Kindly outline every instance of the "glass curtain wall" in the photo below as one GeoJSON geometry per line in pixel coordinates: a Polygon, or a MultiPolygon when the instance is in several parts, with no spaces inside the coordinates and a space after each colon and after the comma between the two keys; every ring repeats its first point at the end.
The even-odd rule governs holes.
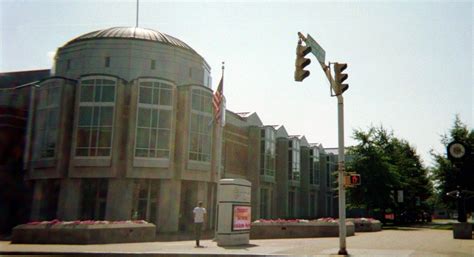
{"type": "Polygon", "coordinates": [[[77,134],[77,140],[75,152],[77,156],[111,156],[112,142],[112,138],[114,118],[116,91],[116,81],[111,79],[99,78],[88,78],[81,81],[80,92],[79,115],[77,134]]]}
{"type": "Polygon", "coordinates": [[[150,158],[161,158],[168,159],[170,154],[170,144],[172,116],[172,92],[173,88],[171,84],[159,81],[140,81],[139,86],[138,102],[136,128],[136,134],[135,157],[150,158]]]}
{"type": "Polygon", "coordinates": [[[159,194],[159,181],[147,180],[135,180],[135,186],[133,199],[132,220],[145,220],[151,223],[156,224],[157,218],[157,214],[159,194]]]}
{"type": "Polygon", "coordinates": [[[191,89],[191,119],[190,130],[189,153],[189,160],[204,162],[210,162],[211,156],[211,136],[213,123],[212,116],[212,96],[211,91],[199,89],[191,89]]]}
{"type": "Polygon", "coordinates": [[[58,134],[59,111],[61,95],[61,87],[58,82],[47,82],[37,89],[37,107],[35,113],[34,137],[33,158],[35,160],[53,158],[56,153],[56,149],[58,134]]]}
{"type": "Polygon", "coordinates": [[[81,194],[82,198],[81,203],[81,219],[86,220],[104,220],[105,216],[106,204],[108,187],[108,183],[106,179],[83,179],[81,183],[81,194]]]}
{"type": "Polygon", "coordinates": [[[276,176],[275,175],[276,151],[276,138],[274,129],[267,127],[261,129],[261,142],[260,146],[261,146],[260,152],[261,156],[260,161],[260,174],[272,177],[276,176]]]}
{"type": "Polygon", "coordinates": [[[310,176],[309,183],[315,185],[319,185],[320,183],[320,163],[319,150],[316,148],[312,148],[314,149],[310,149],[310,153],[309,164],[310,171],[309,176],[310,176]]]}
{"type": "Polygon", "coordinates": [[[288,153],[288,180],[299,181],[300,181],[300,143],[298,139],[297,138],[293,138],[289,140],[288,153]]]}

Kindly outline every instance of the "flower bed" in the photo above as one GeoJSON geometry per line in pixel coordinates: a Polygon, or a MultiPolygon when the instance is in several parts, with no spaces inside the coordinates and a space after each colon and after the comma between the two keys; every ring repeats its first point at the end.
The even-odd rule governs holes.
{"type": "Polygon", "coordinates": [[[65,221],[54,220],[50,221],[37,221],[17,226],[13,229],[12,239],[12,243],[39,244],[98,244],[117,243],[140,242],[149,242],[155,240],[156,229],[154,224],[148,223],[145,221],[93,221],[89,220],[83,221],[65,221]]]}
{"type": "MultiPolygon", "coordinates": [[[[339,237],[339,227],[338,220],[330,218],[324,218],[317,220],[305,220],[301,219],[285,220],[281,219],[271,220],[258,220],[252,223],[250,234],[251,239],[281,238],[296,238],[319,237],[339,237]]],[[[355,232],[354,224],[351,222],[346,222],[346,236],[353,236],[355,232]]]]}
{"type": "Polygon", "coordinates": [[[380,221],[372,218],[353,218],[347,219],[347,220],[354,223],[355,227],[355,232],[374,232],[381,231],[382,229],[382,225],[380,221]]]}

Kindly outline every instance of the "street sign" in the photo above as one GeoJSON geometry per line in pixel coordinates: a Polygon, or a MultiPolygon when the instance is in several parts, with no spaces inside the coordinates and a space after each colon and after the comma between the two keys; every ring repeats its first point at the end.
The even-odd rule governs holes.
{"type": "Polygon", "coordinates": [[[311,47],[311,51],[315,56],[320,63],[324,63],[325,61],[325,50],[308,34],[306,39],[305,41],[306,45],[310,46],[311,47]]]}

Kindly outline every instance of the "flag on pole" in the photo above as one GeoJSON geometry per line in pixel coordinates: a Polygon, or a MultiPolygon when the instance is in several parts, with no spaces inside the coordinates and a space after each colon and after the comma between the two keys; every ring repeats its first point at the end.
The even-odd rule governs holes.
{"type": "Polygon", "coordinates": [[[225,112],[225,107],[224,102],[225,104],[225,99],[223,95],[223,76],[222,76],[217,89],[213,96],[214,116],[214,118],[216,122],[216,124],[221,124],[219,125],[224,126],[225,120],[224,122],[225,112]]]}

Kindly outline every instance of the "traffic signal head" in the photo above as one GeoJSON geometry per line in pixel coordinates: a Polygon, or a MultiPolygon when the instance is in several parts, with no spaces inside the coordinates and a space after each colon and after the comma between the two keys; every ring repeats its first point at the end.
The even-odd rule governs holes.
{"type": "Polygon", "coordinates": [[[305,67],[311,63],[311,60],[307,58],[304,58],[304,56],[311,52],[311,47],[307,46],[302,46],[301,43],[301,39],[298,43],[296,51],[296,55],[297,55],[295,63],[295,70],[294,77],[295,81],[302,81],[311,74],[308,70],[304,70],[305,67]]]}
{"type": "Polygon", "coordinates": [[[335,83],[334,90],[336,95],[340,95],[343,93],[348,89],[349,85],[347,84],[343,84],[344,81],[348,78],[348,74],[344,73],[341,73],[347,68],[347,64],[345,63],[334,63],[335,83]]]}

